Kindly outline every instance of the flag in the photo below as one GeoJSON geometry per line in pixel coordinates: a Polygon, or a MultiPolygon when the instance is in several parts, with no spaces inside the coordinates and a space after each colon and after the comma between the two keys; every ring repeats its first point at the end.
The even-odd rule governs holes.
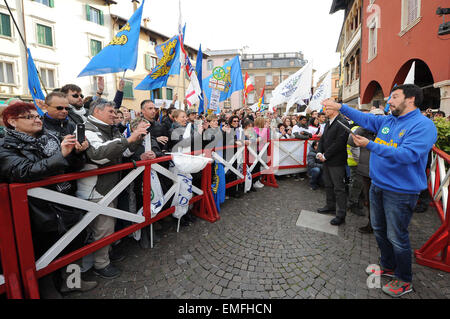
{"type": "Polygon", "coordinates": [[[192,65],[188,56],[186,54],[185,63],[185,68],[190,80],[190,83],[186,92],[186,96],[185,97],[190,108],[191,107],[193,103],[194,104],[199,102],[202,91],[198,78],[198,77],[192,65]]]}
{"type": "Polygon", "coordinates": [[[326,99],[331,97],[331,71],[329,71],[327,75],[320,85],[321,86],[317,87],[314,93],[308,106],[311,111],[318,110],[320,110],[322,106],[321,107],[321,102],[326,99]]]}
{"type": "MultiPolygon", "coordinates": [[[[203,54],[201,49],[201,45],[200,43],[199,50],[197,55],[196,66],[196,71],[199,84],[201,92],[202,90],[203,92],[202,77],[202,68],[203,54]]],[[[203,93],[201,93],[198,111],[199,114],[203,112],[204,112],[204,104],[203,93]]]]}
{"type": "Polygon", "coordinates": [[[251,84],[251,80],[249,77],[248,72],[245,73],[244,86],[244,108],[246,104],[246,100],[248,96],[248,92],[249,93],[255,89],[252,83],[251,84]]]}
{"type": "MultiPolygon", "coordinates": [[[[391,91],[389,98],[388,98],[386,106],[384,110],[385,113],[388,113],[390,109],[390,105],[389,102],[392,96],[392,92],[391,91]]],[[[394,89],[399,85],[395,84],[393,88],[394,89]]]]}
{"type": "Polygon", "coordinates": [[[222,163],[215,162],[213,167],[214,167],[213,181],[211,185],[214,199],[216,207],[218,212],[220,212],[220,205],[225,201],[226,185],[225,174],[224,167],[222,163]]]}
{"type": "Polygon", "coordinates": [[[291,106],[298,101],[309,97],[310,93],[312,78],[312,62],[308,62],[308,64],[301,68],[296,72],[283,81],[276,87],[272,93],[272,97],[269,105],[270,109],[274,109],[278,105],[288,102],[287,112],[291,106]]]}
{"type": "Polygon", "coordinates": [[[222,84],[224,85],[223,90],[220,95],[219,102],[223,101],[230,97],[233,92],[244,89],[244,87],[240,62],[238,55],[221,67],[217,67],[212,70],[216,72],[204,79],[202,84],[205,97],[210,101],[212,89],[210,86],[210,80],[220,82],[219,85],[222,84]],[[213,78],[214,74],[216,76],[213,78]],[[221,80],[216,80],[219,78],[221,80]]]}
{"type": "Polygon", "coordinates": [[[412,64],[411,68],[404,82],[404,84],[414,84],[415,80],[415,62],[416,64],[415,60],[412,64]]]}
{"type": "Polygon", "coordinates": [[[29,48],[27,48],[28,56],[27,62],[28,80],[28,87],[31,94],[38,113],[40,116],[44,115],[44,113],[39,107],[36,103],[35,99],[45,100],[45,97],[42,91],[36,66],[30,52],[29,48]]]}
{"type": "Polygon", "coordinates": [[[143,0],[142,4],[134,13],[125,25],[119,31],[114,37],[111,42],[96,55],[91,60],[88,64],[78,76],[86,76],[110,73],[122,72],[129,69],[131,70],[135,70],[137,62],[138,52],[138,46],[142,13],[145,0],[143,0]]]}
{"type": "Polygon", "coordinates": [[[261,92],[260,99],[259,97],[258,104],[258,110],[261,111],[261,105],[264,104],[264,96],[265,86],[264,86],[261,92]]]}
{"type": "Polygon", "coordinates": [[[175,36],[156,47],[155,50],[158,56],[159,60],[157,64],[147,76],[136,86],[135,90],[151,90],[162,87],[166,86],[169,75],[174,74],[178,74],[180,69],[179,57],[180,53],[180,48],[179,39],[178,35],[175,36]]]}

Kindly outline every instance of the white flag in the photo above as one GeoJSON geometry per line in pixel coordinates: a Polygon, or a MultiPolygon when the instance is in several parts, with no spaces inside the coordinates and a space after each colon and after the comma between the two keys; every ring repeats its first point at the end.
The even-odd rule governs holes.
{"type": "Polygon", "coordinates": [[[321,109],[321,102],[326,99],[331,97],[331,76],[332,72],[330,70],[327,75],[323,81],[320,85],[315,91],[311,100],[308,107],[310,111],[319,110],[321,109]]]}
{"type": "Polygon", "coordinates": [[[308,64],[303,67],[282,82],[273,90],[271,99],[269,105],[269,109],[273,109],[278,105],[288,102],[294,103],[300,99],[305,99],[309,97],[311,85],[312,67],[312,63],[308,61],[308,64]]]}
{"type": "Polygon", "coordinates": [[[201,90],[200,85],[198,81],[197,75],[195,71],[192,71],[190,78],[190,83],[186,92],[186,96],[185,97],[190,108],[193,104],[199,103],[201,94],[201,90]]]}
{"type": "Polygon", "coordinates": [[[411,68],[404,82],[404,84],[414,84],[415,78],[415,60],[412,64],[411,68]]]}
{"type": "Polygon", "coordinates": [[[297,88],[292,95],[287,104],[285,114],[288,114],[291,107],[296,103],[304,104],[302,100],[307,98],[310,96],[312,80],[312,62],[308,62],[302,69],[302,74],[297,84],[297,88]]]}

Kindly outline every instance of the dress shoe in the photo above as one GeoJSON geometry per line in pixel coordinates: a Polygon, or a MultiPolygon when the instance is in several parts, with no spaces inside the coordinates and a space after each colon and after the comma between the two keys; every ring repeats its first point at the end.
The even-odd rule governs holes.
{"type": "Polygon", "coordinates": [[[358,230],[358,232],[365,234],[368,234],[373,233],[373,230],[370,224],[367,225],[363,227],[360,227],[358,230]]]}
{"type": "Polygon", "coordinates": [[[344,223],[345,223],[345,218],[337,217],[336,217],[330,221],[330,224],[333,225],[338,226],[344,223]]]}
{"type": "Polygon", "coordinates": [[[326,207],[321,208],[317,209],[317,212],[321,214],[333,214],[335,213],[335,209],[333,209],[326,207]]]}

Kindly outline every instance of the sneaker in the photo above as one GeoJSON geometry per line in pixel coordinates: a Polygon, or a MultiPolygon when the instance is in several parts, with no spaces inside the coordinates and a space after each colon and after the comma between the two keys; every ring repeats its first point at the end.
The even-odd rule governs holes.
{"type": "Polygon", "coordinates": [[[405,282],[401,280],[397,279],[393,279],[382,288],[382,291],[392,297],[396,298],[401,296],[412,291],[413,289],[412,283],[405,282]]]}
{"type": "Polygon", "coordinates": [[[118,262],[123,261],[126,257],[126,255],[119,252],[117,248],[112,248],[109,253],[109,257],[110,261],[114,262],[118,262]]]}
{"type": "Polygon", "coordinates": [[[118,277],[121,275],[121,271],[110,263],[105,267],[101,269],[95,269],[93,270],[95,274],[103,278],[108,279],[113,279],[118,277]]]}
{"type": "Polygon", "coordinates": [[[257,188],[263,188],[264,187],[264,183],[263,185],[260,181],[258,181],[254,183],[254,186],[257,188]]]}
{"type": "Polygon", "coordinates": [[[366,272],[367,275],[371,275],[374,274],[379,276],[383,276],[387,277],[394,278],[394,272],[393,270],[385,269],[380,268],[382,267],[377,267],[379,270],[374,269],[370,267],[367,267],[366,272]]]}

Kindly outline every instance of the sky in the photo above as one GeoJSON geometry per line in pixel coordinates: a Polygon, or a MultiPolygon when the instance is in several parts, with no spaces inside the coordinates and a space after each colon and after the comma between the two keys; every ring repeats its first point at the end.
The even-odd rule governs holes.
{"type": "MultiPolygon", "coordinates": [[[[220,50],[245,48],[245,53],[273,53],[302,51],[306,60],[313,60],[313,68],[317,70],[315,77],[315,82],[323,74],[339,64],[339,54],[335,52],[343,21],[344,14],[342,10],[331,15],[329,13],[331,6],[332,0],[189,0],[181,0],[182,19],[186,26],[186,32],[185,43],[194,48],[198,48],[201,42],[202,49],[220,50]]],[[[149,28],[169,36],[175,35],[178,31],[179,0],[145,0],[143,18],[150,18],[149,28]]],[[[117,5],[123,17],[131,16],[132,10],[131,0],[119,0],[117,5]]]]}

